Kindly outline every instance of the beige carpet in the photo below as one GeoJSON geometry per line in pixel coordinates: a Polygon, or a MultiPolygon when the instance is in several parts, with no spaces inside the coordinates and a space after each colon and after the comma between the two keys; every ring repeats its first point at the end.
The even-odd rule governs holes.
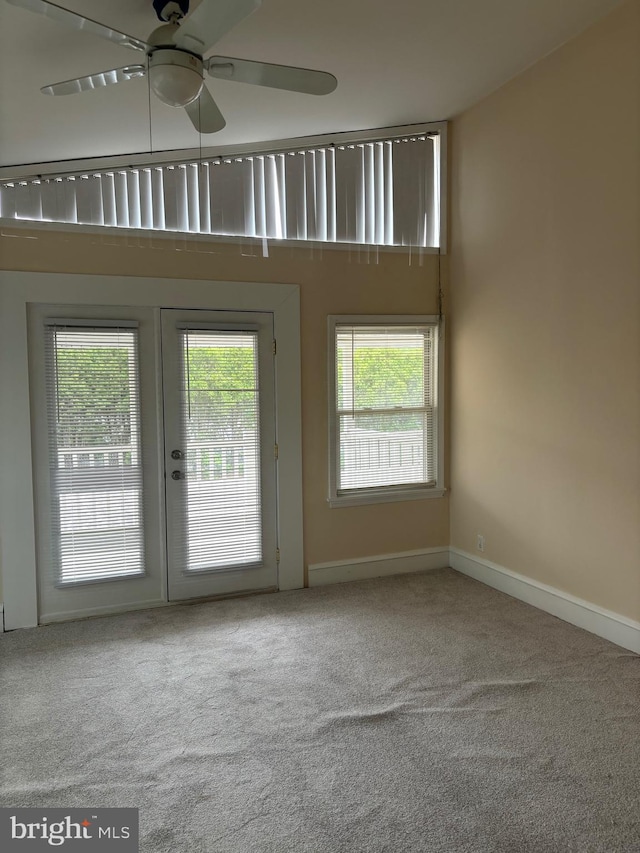
{"type": "Polygon", "coordinates": [[[152,853],[378,853],[490,851],[608,853],[640,851],[640,658],[453,572],[446,570],[268,596],[165,609],[15,632],[2,636],[2,804],[16,807],[139,806],[143,850],[152,853]]]}

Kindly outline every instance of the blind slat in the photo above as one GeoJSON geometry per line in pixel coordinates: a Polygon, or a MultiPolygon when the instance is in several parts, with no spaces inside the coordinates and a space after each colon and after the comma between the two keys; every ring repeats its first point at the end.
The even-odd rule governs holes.
{"type": "Polygon", "coordinates": [[[210,188],[210,165],[206,163],[199,164],[199,206],[200,228],[200,233],[211,233],[211,211],[210,188]]]}
{"type": "Polygon", "coordinates": [[[126,197],[129,220],[129,226],[138,229],[142,227],[142,189],[140,185],[140,174],[137,170],[133,170],[125,174],[126,180],[126,197]]]}
{"type": "Polygon", "coordinates": [[[305,166],[303,156],[298,153],[292,153],[285,156],[285,174],[286,224],[286,236],[290,239],[307,239],[307,226],[306,221],[307,211],[305,193],[305,166]]]}
{"type": "Polygon", "coordinates": [[[114,174],[114,185],[116,209],[116,225],[120,227],[130,227],[130,213],[131,209],[139,208],[139,198],[132,197],[129,191],[127,180],[127,173],[120,171],[114,174]]]}
{"type": "Polygon", "coordinates": [[[185,185],[187,198],[188,214],[188,230],[195,233],[201,233],[200,210],[200,196],[198,164],[189,164],[185,169],[185,185]]]}
{"type": "Polygon", "coordinates": [[[116,198],[114,180],[114,174],[108,173],[101,176],[102,179],[99,184],[101,192],[102,204],[104,215],[104,226],[117,226],[116,205],[116,198]]]}

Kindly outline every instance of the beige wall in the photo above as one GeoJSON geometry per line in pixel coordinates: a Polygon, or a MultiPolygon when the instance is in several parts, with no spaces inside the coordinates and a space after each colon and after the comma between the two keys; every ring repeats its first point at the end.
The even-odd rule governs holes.
{"type": "Polygon", "coordinates": [[[476,554],[476,533],[486,536],[486,559],[631,618],[640,619],[640,56],[640,2],[633,0],[457,119],[453,126],[452,300],[452,450],[451,545],[476,554]]]}
{"type": "MultiPolygon", "coordinates": [[[[640,214],[640,2],[629,0],[608,17],[454,121],[452,149],[452,291],[448,331],[451,354],[451,545],[476,554],[476,533],[486,536],[484,558],[632,618],[640,618],[640,214]]],[[[430,313],[436,310],[437,257],[408,260],[405,255],[272,248],[269,259],[244,255],[240,246],[216,246],[215,254],[202,253],[203,244],[133,243],[121,238],[37,231],[0,236],[0,264],[4,269],[300,283],[302,303],[304,520],[307,564],[443,545],[449,542],[448,499],[329,510],[327,503],[326,315],[330,313],[430,313]]]]}
{"type": "Polygon", "coordinates": [[[18,232],[0,238],[0,265],[6,269],[38,271],[288,283],[300,284],[301,296],[304,514],[305,564],[447,545],[449,535],[448,498],[332,509],[327,505],[327,314],[335,313],[435,313],[437,304],[437,256],[409,257],[403,254],[293,248],[270,249],[270,257],[263,258],[260,251],[239,245],[214,245],[215,254],[204,254],[205,244],[158,241],[153,249],[148,241],[123,238],[42,231],[18,232]]]}

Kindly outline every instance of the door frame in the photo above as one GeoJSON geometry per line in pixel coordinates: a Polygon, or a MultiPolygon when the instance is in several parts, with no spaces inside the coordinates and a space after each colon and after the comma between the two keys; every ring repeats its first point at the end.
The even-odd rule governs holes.
{"type": "Polygon", "coordinates": [[[2,570],[5,630],[37,626],[38,620],[35,525],[28,356],[27,307],[32,303],[115,306],[269,312],[274,314],[274,334],[277,341],[275,403],[277,439],[279,447],[277,479],[279,562],[278,585],[280,590],[304,587],[302,496],[301,390],[300,367],[300,301],[298,285],[286,284],[141,277],[2,271],[0,275],[0,429],[5,449],[6,467],[0,479],[0,566],[2,570]]]}

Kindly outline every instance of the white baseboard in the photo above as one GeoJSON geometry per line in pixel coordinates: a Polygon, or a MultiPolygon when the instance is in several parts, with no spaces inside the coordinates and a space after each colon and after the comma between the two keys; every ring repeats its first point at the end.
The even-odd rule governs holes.
{"type": "Polygon", "coordinates": [[[309,586],[313,587],[337,583],[445,568],[449,566],[449,548],[439,547],[339,561],[314,564],[309,565],[309,586]]]}
{"type": "Polygon", "coordinates": [[[57,622],[72,621],[95,617],[115,615],[129,612],[169,606],[174,603],[158,599],[153,599],[119,606],[113,605],[99,606],[82,610],[75,610],[42,614],[39,621],[40,625],[52,624],[57,622]]]}
{"type": "MultiPolygon", "coordinates": [[[[330,584],[451,567],[457,571],[631,651],[640,654],[640,623],[505,568],[499,565],[456,548],[439,547],[340,561],[309,565],[309,587],[315,587],[330,584]]],[[[50,622],[107,614],[107,608],[95,608],[89,613],[49,614],[43,621],[50,622]]],[[[150,601],[118,608],[119,612],[168,605],[163,601],[150,601]]],[[[0,602],[0,633],[4,630],[3,604],[0,602]]]]}
{"type": "Polygon", "coordinates": [[[570,594],[516,573],[501,566],[458,549],[450,548],[450,567],[479,581],[618,645],[634,652],[640,654],[640,623],[576,597],[570,594]]]}

